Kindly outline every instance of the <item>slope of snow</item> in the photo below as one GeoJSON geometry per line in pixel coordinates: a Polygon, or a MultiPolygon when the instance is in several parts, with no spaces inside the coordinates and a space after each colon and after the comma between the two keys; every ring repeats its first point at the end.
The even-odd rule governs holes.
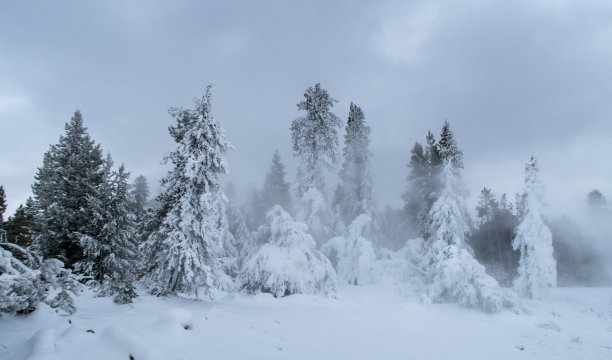
{"type": "Polygon", "coordinates": [[[341,286],[336,299],[310,295],[295,295],[276,299],[269,294],[231,296],[214,302],[140,296],[133,305],[117,305],[109,298],[95,298],[90,292],[76,299],[78,310],[73,316],[59,316],[45,305],[28,317],[4,315],[0,320],[0,359],[129,359],[130,353],[135,360],[150,359],[606,359],[612,358],[612,288],[555,288],[547,300],[526,302],[523,306],[524,313],[503,312],[489,314],[448,304],[420,304],[414,295],[399,295],[395,284],[385,285],[341,286]]]}

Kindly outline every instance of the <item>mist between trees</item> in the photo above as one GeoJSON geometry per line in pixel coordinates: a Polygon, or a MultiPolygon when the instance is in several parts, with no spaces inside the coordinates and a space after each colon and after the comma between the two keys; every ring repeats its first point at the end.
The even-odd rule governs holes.
{"type": "Polygon", "coordinates": [[[467,192],[462,179],[463,153],[448,121],[441,124],[439,136],[430,131],[416,143],[407,157],[406,182],[402,208],[378,210],[372,184],[368,113],[352,102],[347,116],[340,117],[332,111],[337,101],[319,83],[307,89],[297,106],[300,116],[291,122],[288,135],[299,166],[295,182],[291,184],[279,153],[270,154],[272,161],[260,187],[253,187],[247,199],[237,199],[232,183],[222,185],[222,177],[227,173],[226,152],[233,150],[221,123],[213,114],[213,87],[211,83],[191,108],[170,108],[169,113],[176,123],[168,128],[176,147],[164,159],[172,168],[161,181],[161,192],[151,199],[147,178],[138,175],[133,182],[123,164],[117,167],[89,135],[82,115],[77,109],[56,144],[45,153],[32,186],[33,196],[4,222],[7,195],[0,186],[0,309],[5,312],[31,313],[41,301],[68,313],[76,311],[71,297],[88,285],[104,296],[113,296],[117,303],[129,303],[142,291],[161,296],[181,296],[213,299],[222,293],[243,291],[249,293],[267,292],[279,297],[300,293],[334,296],[339,282],[360,285],[377,282],[384,277],[399,279],[418,291],[425,302],[451,302],[492,312],[517,306],[521,298],[539,298],[554,286],[595,286],[611,284],[608,234],[612,213],[603,194],[596,189],[585,195],[589,211],[581,225],[571,218],[550,219],[543,216],[545,197],[537,156],[525,154],[524,191],[519,194],[494,194],[494,184],[485,184],[473,213],[466,207],[467,192]],[[337,176],[337,186],[331,189],[325,181],[331,176],[337,176]]]}

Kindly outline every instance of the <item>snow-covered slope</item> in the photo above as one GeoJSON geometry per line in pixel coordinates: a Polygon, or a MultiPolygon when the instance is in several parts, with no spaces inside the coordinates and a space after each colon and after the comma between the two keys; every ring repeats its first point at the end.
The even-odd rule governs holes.
{"type": "Polygon", "coordinates": [[[523,304],[525,313],[504,312],[489,314],[448,304],[421,305],[412,295],[400,295],[394,285],[371,285],[358,287],[346,285],[340,288],[336,299],[307,295],[296,295],[275,299],[269,294],[233,296],[213,302],[140,296],[133,305],[117,305],[109,298],[96,298],[87,293],[77,298],[78,312],[71,316],[59,316],[45,305],[28,317],[3,315],[0,321],[0,359],[129,359],[130,353],[135,360],[150,359],[469,359],[612,359],[612,288],[555,288],[549,298],[523,304]]]}

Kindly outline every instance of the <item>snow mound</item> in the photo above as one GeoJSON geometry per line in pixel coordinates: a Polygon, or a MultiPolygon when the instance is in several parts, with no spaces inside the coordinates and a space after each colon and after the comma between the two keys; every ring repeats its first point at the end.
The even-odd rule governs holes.
{"type": "Polygon", "coordinates": [[[311,294],[320,293],[328,296],[335,293],[337,285],[336,274],[330,262],[321,252],[317,251],[315,241],[307,232],[306,224],[294,221],[289,214],[279,206],[275,206],[266,216],[266,224],[259,229],[260,237],[268,240],[245,264],[240,275],[242,286],[250,293],[266,292],[278,297],[294,294],[311,294]]]}
{"type": "Polygon", "coordinates": [[[193,316],[191,312],[185,309],[181,308],[176,308],[170,310],[164,314],[160,316],[155,324],[155,327],[160,329],[183,330],[189,330],[193,329],[193,316]]]}

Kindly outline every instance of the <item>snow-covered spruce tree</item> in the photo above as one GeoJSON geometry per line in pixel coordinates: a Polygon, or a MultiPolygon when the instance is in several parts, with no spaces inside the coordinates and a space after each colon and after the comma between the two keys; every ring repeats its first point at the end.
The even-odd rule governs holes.
{"type": "Polygon", "coordinates": [[[372,219],[367,214],[361,214],[354,219],[348,229],[348,235],[333,238],[328,242],[322,246],[321,251],[329,258],[337,272],[338,280],[355,285],[362,285],[374,282],[374,277],[376,256],[371,241],[364,237],[363,234],[366,227],[370,226],[372,219]]]}
{"type": "Polygon", "coordinates": [[[97,236],[82,236],[81,243],[84,253],[84,258],[77,267],[98,281],[101,286],[102,293],[108,293],[117,294],[116,300],[122,303],[131,302],[131,298],[135,296],[133,285],[135,268],[139,253],[136,241],[136,227],[134,210],[134,200],[130,191],[131,187],[128,182],[129,175],[122,164],[116,172],[112,170],[112,160],[109,154],[105,160],[104,171],[105,180],[100,188],[100,195],[91,199],[96,225],[99,230],[97,236]]]}
{"type": "Polygon", "coordinates": [[[253,237],[247,225],[246,219],[239,206],[234,201],[229,201],[226,206],[227,234],[233,238],[233,247],[236,252],[236,269],[240,270],[244,262],[255,250],[253,237]]]}
{"type": "Polygon", "coordinates": [[[266,292],[278,297],[294,294],[316,294],[333,295],[337,287],[336,273],[328,259],[321,253],[315,249],[315,241],[306,233],[307,229],[305,224],[294,221],[291,216],[279,206],[276,206],[266,214],[266,223],[258,232],[258,237],[265,239],[262,247],[245,263],[240,276],[243,288],[250,293],[266,292]]]}
{"type": "Polygon", "coordinates": [[[195,110],[171,108],[170,113],[177,120],[177,124],[169,128],[170,134],[179,146],[166,157],[175,166],[162,181],[163,192],[157,200],[162,204],[151,224],[154,228],[143,246],[148,269],[143,282],[150,287],[152,293],[161,295],[178,293],[199,296],[199,289],[203,289],[208,296],[212,296],[212,289],[224,288],[226,277],[222,270],[221,258],[225,256],[223,247],[224,233],[223,214],[219,213],[222,206],[222,191],[218,177],[227,172],[225,155],[232,145],[226,140],[223,126],[214,118],[211,108],[213,95],[211,83],[201,98],[195,100],[195,110]]]}
{"type": "Polygon", "coordinates": [[[428,289],[428,297],[435,302],[454,302],[465,306],[481,308],[487,311],[499,311],[508,301],[495,279],[485,273],[485,268],[473,258],[471,251],[465,240],[465,236],[470,230],[470,220],[465,205],[465,193],[460,176],[460,171],[463,166],[462,153],[456,143],[446,122],[443,133],[445,141],[440,144],[440,152],[443,165],[441,182],[442,186],[439,196],[428,214],[427,223],[426,252],[422,269],[428,289]]]}
{"type": "Polygon", "coordinates": [[[290,190],[290,184],[285,179],[286,172],[277,149],[273,155],[271,168],[266,176],[261,193],[261,197],[262,205],[266,212],[271,209],[274,205],[278,205],[290,213],[292,209],[290,190]]]}
{"type": "Polygon", "coordinates": [[[508,202],[506,194],[502,195],[501,199],[498,203],[491,189],[483,188],[476,208],[477,218],[477,227],[470,235],[468,242],[474,252],[475,258],[486,267],[487,273],[495,277],[502,286],[507,287],[511,286],[513,280],[516,275],[516,269],[518,265],[519,253],[513,250],[512,243],[514,236],[514,230],[517,224],[517,220],[513,212],[512,204],[508,202]]]}
{"type": "Polygon", "coordinates": [[[246,203],[244,207],[245,211],[244,211],[247,223],[251,231],[255,231],[264,223],[266,211],[270,209],[265,209],[262,198],[261,193],[255,185],[251,185],[249,189],[248,198],[246,203]]]}
{"type": "Polygon", "coordinates": [[[514,282],[514,286],[518,293],[529,298],[540,298],[543,293],[549,289],[556,286],[557,277],[555,260],[553,256],[552,235],[550,230],[545,223],[541,212],[543,193],[543,187],[538,178],[539,167],[536,156],[532,155],[525,167],[525,187],[524,212],[516,231],[516,235],[512,244],[514,249],[520,251],[518,275],[514,282]]]}
{"type": "Polygon", "coordinates": [[[33,239],[36,247],[44,258],[56,257],[65,262],[67,266],[72,266],[82,258],[82,250],[80,244],[80,239],[83,235],[95,236],[97,230],[93,224],[93,215],[91,205],[91,198],[97,196],[99,188],[103,181],[102,167],[103,163],[102,150],[89,136],[83,124],[82,114],[77,110],[71,120],[65,126],[65,134],[61,136],[58,143],[52,146],[44,156],[43,165],[38,171],[32,188],[34,195],[35,207],[37,212],[35,231],[33,239]]]}
{"type": "Polygon", "coordinates": [[[302,172],[302,176],[298,178],[298,197],[302,196],[305,192],[313,188],[325,194],[325,186],[324,171],[331,168],[338,160],[338,129],[341,125],[341,121],[331,110],[337,100],[329,96],[328,92],[318,83],[313,87],[309,87],[304,94],[305,100],[297,104],[299,110],[306,111],[306,116],[295,119],[291,124],[292,143],[295,156],[300,158],[300,168],[302,172]]]}
{"type": "Polygon", "coordinates": [[[148,206],[148,198],[150,194],[149,186],[146,177],[140,174],[135,180],[131,191],[131,195],[134,199],[134,209],[133,213],[135,214],[137,224],[141,224],[145,221],[146,213],[148,206]]]}
{"type": "Polygon", "coordinates": [[[411,152],[411,157],[408,165],[410,173],[407,179],[408,183],[408,189],[403,195],[404,205],[404,209],[408,216],[411,227],[421,236],[426,237],[427,223],[426,219],[433,204],[437,199],[441,187],[440,180],[440,174],[442,166],[442,162],[440,152],[440,146],[436,142],[434,135],[429,130],[426,136],[426,147],[424,148],[420,143],[416,142],[411,152]]]}
{"type": "Polygon", "coordinates": [[[370,164],[369,139],[370,129],[365,123],[365,118],[363,112],[359,106],[351,103],[346,127],[346,131],[344,139],[343,160],[342,168],[340,172],[340,182],[334,196],[334,204],[337,208],[344,223],[348,225],[360,214],[371,214],[373,209],[373,200],[370,170],[370,164]]]}
{"type": "Polygon", "coordinates": [[[294,155],[300,159],[298,174],[296,219],[306,223],[311,234],[319,245],[327,241],[331,236],[334,225],[333,214],[326,198],[325,187],[325,170],[329,170],[337,162],[338,156],[338,129],[341,125],[341,120],[330,111],[336,101],[331,95],[317,83],[314,87],[309,87],[304,94],[305,100],[298,104],[298,109],[306,111],[306,115],[293,120],[291,127],[292,142],[294,155]]]}
{"type": "Polygon", "coordinates": [[[4,188],[0,184],[0,229],[2,229],[4,221],[3,215],[7,208],[6,195],[4,188]]]}

